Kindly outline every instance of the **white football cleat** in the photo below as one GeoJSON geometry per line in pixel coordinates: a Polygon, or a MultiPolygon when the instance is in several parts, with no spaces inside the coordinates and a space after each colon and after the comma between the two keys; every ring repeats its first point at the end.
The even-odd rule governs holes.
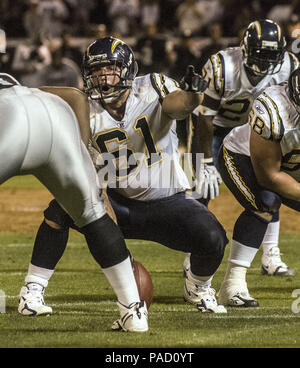
{"type": "Polygon", "coordinates": [[[295,273],[293,269],[289,268],[284,262],[282,262],[280,255],[280,251],[279,247],[274,247],[270,249],[268,253],[262,255],[261,261],[262,263],[261,270],[263,275],[276,276],[294,276],[295,273]]]}
{"type": "Polygon", "coordinates": [[[193,281],[189,279],[190,271],[185,268],[185,279],[183,291],[183,296],[185,301],[195,305],[200,312],[213,313],[227,313],[226,309],[223,305],[219,305],[216,299],[215,294],[215,290],[208,286],[203,287],[198,285],[193,281]]]}
{"type": "Polygon", "coordinates": [[[258,307],[260,303],[250,295],[246,283],[241,284],[231,283],[227,281],[222,283],[220,290],[218,294],[219,301],[224,305],[234,307],[244,307],[248,308],[252,307],[258,307]]]}
{"type": "Polygon", "coordinates": [[[112,330],[119,330],[127,332],[144,332],[148,331],[148,314],[146,304],[143,300],[139,302],[133,303],[128,306],[123,305],[122,303],[118,302],[117,303],[119,307],[120,313],[121,318],[115,321],[112,326],[112,330]]]}
{"type": "Polygon", "coordinates": [[[44,301],[44,292],[45,288],[41,285],[33,282],[29,282],[24,285],[21,289],[19,297],[19,301],[18,312],[23,315],[29,316],[33,316],[48,315],[52,314],[52,308],[46,305],[44,301]]]}

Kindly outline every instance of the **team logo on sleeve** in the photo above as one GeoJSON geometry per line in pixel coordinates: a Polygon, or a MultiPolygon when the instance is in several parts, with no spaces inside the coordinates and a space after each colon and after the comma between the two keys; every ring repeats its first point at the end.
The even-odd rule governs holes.
{"type": "Polygon", "coordinates": [[[259,105],[255,105],[255,108],[259,114],[264,114],[265,112],[263,108],[259,105]]]}

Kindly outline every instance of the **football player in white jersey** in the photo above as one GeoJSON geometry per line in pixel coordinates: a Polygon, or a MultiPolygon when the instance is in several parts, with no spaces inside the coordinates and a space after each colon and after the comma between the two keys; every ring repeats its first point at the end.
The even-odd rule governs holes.
{"type": "Polygon", "coordinates": [[[218,156],[218,167],[225,183],[245,210],[239,217],[235,224],[233,237],[235,241],[231,247],[228,268],[219,293],[220,301],[226,304],[239,306],[243,304],[243,290],[247,290],[246,279],[246,273],[257,251],[266,231],[269,222],[282,204],[300,212],[300,72],[299,68],[292,73],[287,82],[269,87],[257,97],[253,104],[248,120],[249,124],[234,128],[225,138],[218,156]]]}
{"type": "MultiPolygon", "coordinates": [[[[85,89],[90,101],[90,117],[92,136],[91,146],[93,152],[97,152],[98,175],[102,177],[108,176],[108,195],[119,225],[125,238],[150,240],[179,251],[191,253],[190,268],[186,270],[184,285],[184,299],[194,305],[202,312],[225,313],[226,309],[217,303],[215,292],[211,287],[212,278],[222,260],[227,239],[224,229],[211,212],[204,206],[186,194],[189,183],[180,165],[175,127],[176,119],[185,119],[202,101],[203,91],[207,85],[203,78],[193,72],[193,67],[189,67],[179,89],[178,83],[163,75],[153,73],[136,78],[137,68],[133,52],[123,41],[110,37],[105,37],[94,42],[86,49],[83,62],[83,74],[85,89]]],[[[50,240],[42,227],[37,234],[32,262],[39,267],[53,269],[61,256],[52,248],[64,249],[67,243],[67,236],[70,226],[74,227],[73,222],[56,201],[52,201],[45,212],[45,219],[58,227],[60,232],[66,234],[64,239],[56,238],[57,233],[53,228],[50,240]],[[53,251],[46,264],[43,260],[45,252],[43,247],[48,242],[47,249],[53,251]]]]}
{"type": "MultiPolygon", "coordinates": [[[[280,27],[274,22],[270,20],[258,20],[250,24],[246,30],[240,47],[227,48],[211,56],[205,65],[202,72],[208,82],[209,86],[205,92],[203,103],[199,108],[198,113],[200,112],[198,125],[190,125],[189,146],[189,151],[195,153],[204,151],[205,155],[204,161],[206,170],[198,171],[206,174],[196,187],[203,203],[209,203],[207,197],[212,199],[219,194],[220,177],[216,167],[217,154],[224,138],[234,127],[245,124],[254,99],[267,87],[287,80],[292,71],[296,69],[299,65],[297,58],[291,53],[285,50],[286,43],[280,27]]],[[[292,275],[293,271],[280,258],[278,245],[279,229],[279,214],[276,213],[268,227],[265,239],[263,240],[262,273],[270,275],[292,275]]],[[[193,164],[196,165],[195,154],[193,154],[193,164]]],[[[256,303],[250,299],[250,303],[256,303]]]]}
{"type": "MultiPolygon", "coordinates": [[[[76,117],[70,106],[74,109],[81,124],[89,121],[89,108],[86,95],[78,90],[70,88],[63,88],[64,96],[68,103],[59,97],[40,90],[21,86],[15,79],[7,74],[0,74],[0,112],[1,116],[0,135],[0,184],[16,175],[32,174],[51,192],[58,202],[70,215],[74,222],[85,236],[89,249],[97,263],[101,266],[103,271],[114,290],[119,301],[126,306],[126,311],[121,311],[121,319],[126,312],[128,318],[124,325],[127,331],[143,332],[148,330],[147,313],[147,307],[140,298],[132,268],[130,256],[120,229],[106,213],[103,202],[99,196],[99,186],[97,174],[87,148],[81,139],[81,135],[76,117]]],[[[40,269],[31,264],[24,285],[20,290],[19,312],[25,315],[43,315],[52,313],[52,308],[44,304],[44,290],[48,283],[47,279],[53,271],[45,269],[41,274],[40,269]]],[[[66,236],[60,231],[58,238],[66,236]]],[[[0,50],[5,49],[2,43],[0,50]]],[[[82,125],[82,133],[86,129],[82,125]]],[[[48,257],[47,252],[44,257],[48,257]]]]}

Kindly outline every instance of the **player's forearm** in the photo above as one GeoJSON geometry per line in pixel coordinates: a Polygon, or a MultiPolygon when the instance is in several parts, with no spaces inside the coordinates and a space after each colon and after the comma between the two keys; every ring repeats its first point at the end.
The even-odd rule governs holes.
{"type": "Polygon", "coordinates": [[[300,201],[300,183],[299,183],[289,175],[284,172],[280,171],[269,175],[262,175],[257,178],[260,185],[265,188],[276,193],[285,198],[300,201]]]}
{"type": "Polygon", "coordinates": [[[198,135],[199,145],[202,151],[198,151],[204,153],[204,158],[211,158],[212,156],[212,147],[213,129],[212,116],[209,116],[199,115],[198,120],[199,128],[198,135]]]}
{"type": "Polygon", "coordinates": [[[162,106],[164,113],[168,115],[171,119],[180,120],[184,119],[199,105],[200,105],[203,99],[203,94],[198,93],[186,92],[182,90],[178,90],[169,94],[164,98],[162,106]]]}

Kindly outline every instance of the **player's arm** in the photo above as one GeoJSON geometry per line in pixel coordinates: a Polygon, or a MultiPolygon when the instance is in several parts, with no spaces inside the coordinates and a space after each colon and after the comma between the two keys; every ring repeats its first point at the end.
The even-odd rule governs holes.
{"type": "MultiPolygon", "coordinates": [[[[208,198],[213,199],[219,195],[219,185],[222,181],[221,177],[214,165],[212,154],[212,144],[214,127],[213,124],[213,118],[217,113],[220,105],[221,97],[224,88],[222,90],[218,90],[216,86],[224,87],[223,85],[219,80],[223,75],[221,72],[217,73],[214,70],[212,62],[210,58],[206,63],[202,71],[202,74],[209,85],[205,91],[202,103],[194,113],[193,121],[195,122],[193,125],[193,131],[189,134],[193,134],[192,143],[192,153],[200,152],[205,156],[201,163],[203,168],[203,169],[196,168],[196,173],[198,173],[199,177],[197,177],[197,191],[203,199],[208,198]]],[[[223,73],[224,73],[224,68],[222,68],[223,73]]]]}
{"type": "Polygon", "coordinates": [[[205,90],[202,103],[198,108],[198,135],[197,139],[201,148],[200,152],[204,153],[204,158],[211,158],[212,156],[213,121],[214,116],[216,115],[219,109],[222,96],[224,92],[224,63],[221,63],[219,54],[216,54],[209,58],[203,68],[202,73],[208,84],[208,88],[205,90]]]}
{"type": "Polygon", "coordinates": [[[197,144],[198,147],[197,152],[200,152],[204,154],[204,159],[208,159],[212,158],[212,146],[213,130],[213,126],[212,119],[213,121],[213,116],[208,116],[200,114],[197,117],[197,125],[198,125],[196,134],[197,144]]]}
{"type": "Polygon", "coordinates": [[[283,197],[294,200],[300,201],[300,184],[289,175],[282,171],[281,170],[281,164],[282,154],[280,144],[278,141],[273,141],[264,139],[258,134],[252,130],[250,138],[250,148],[251,160],[258,183],[263,187],[277,193],[283,197]]]}
{"type": "Polygon", "coordinates": [[[180,89],[179,89],[168,94],[164,99],[162,103],[162,107],[163,113],[173,120],[184,120],[187,116],[193,112],[195,108],[201,104],[203,99],[203,93],[207,87],[207,83],[202,76],[194,72],[194,67],[190,65],[187,69],[185,76],[182,79],[180,83],[180,89]]]}
{"type": "Polygon", "coordinates": [[[181,90],[177,90],[167,95],[164,99],[162,105],[163,112],[167,115],[173,120],[183,120],[202,102],[203,96],[202,94],[198,94],[181,90]]]}
{"type": "Polygon", "coordinates": [[[42,90],[54,94],[60,97],[66,101],[70,106],[73,110],[77,118],[79,124],[81,135],[82,140],[87,147],[90,136],[90,116],[89,105],[88,100],[86,94],[78,89],[71,87],[44,86],[39,88],[42,90]]]}
{"type": "Polygon", "coordinates": [[[204,158],[208,160],[209,164],[213,165],[212,152],[213,124],[213,118],[218,112],[222,96],[224,92],[224,64],[220,60],[220,56],[217,54],[208,59],[202,70],[202,74],[208,85],[207,89],[204,91],[202,103],[193,112],[193,120],[194,124],[193,129],[193,152],[200,152],[204,154],[204,158]]]}

